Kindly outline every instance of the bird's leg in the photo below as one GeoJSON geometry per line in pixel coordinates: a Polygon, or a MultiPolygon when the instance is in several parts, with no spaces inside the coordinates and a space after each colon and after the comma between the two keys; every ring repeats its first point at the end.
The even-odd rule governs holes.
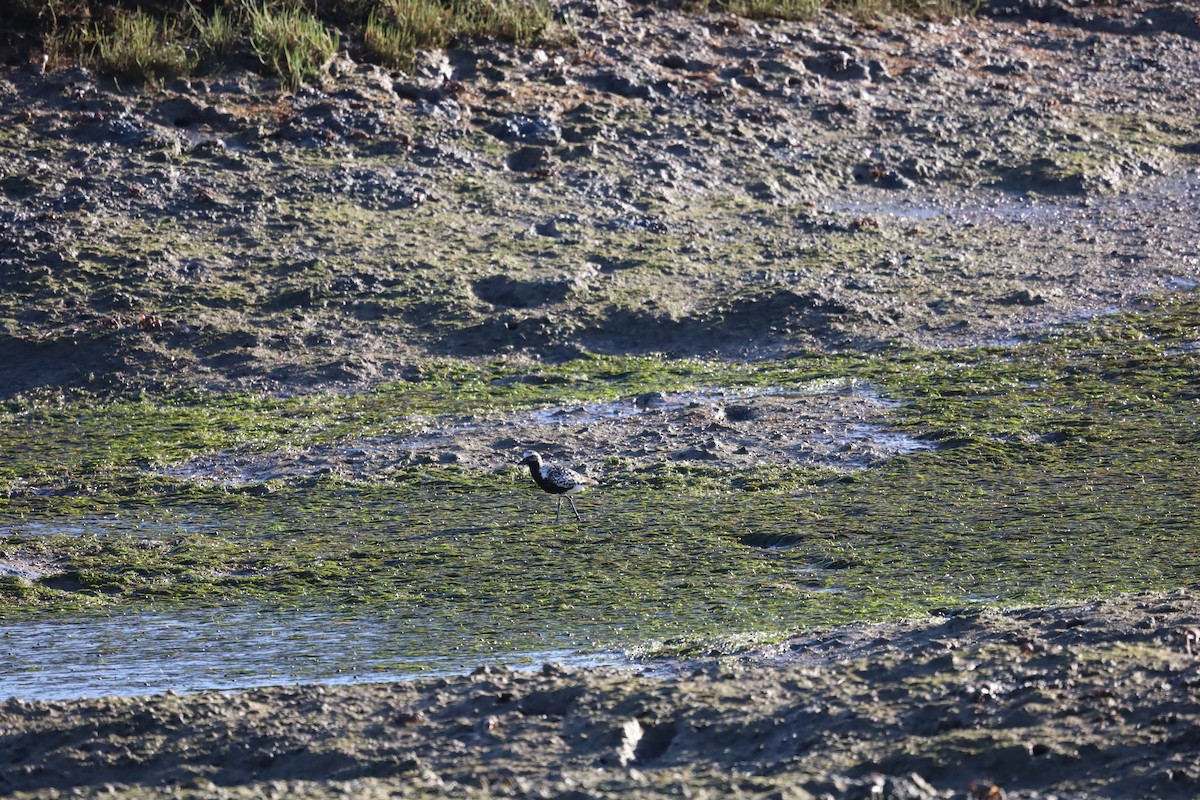
{"type": "Polygon", "coordinates": [[[582,522],[582,518],[580,516],[574,503],[573,498],[568,495],[567,498],[569,501],[572,509],[577,517],[577,521],[582,522]]]}
{"type": "Polygon", "coordinates": [[[558,523],[560,519],[561,511],[561,503],[562,497],[561,495],[557,498],[556,517],[556,523],[558,523]]]}

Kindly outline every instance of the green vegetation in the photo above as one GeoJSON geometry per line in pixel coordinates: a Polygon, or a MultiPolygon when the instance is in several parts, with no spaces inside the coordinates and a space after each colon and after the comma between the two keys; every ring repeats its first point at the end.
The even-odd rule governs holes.
{"type": "Polygon", "coordinates": [[[935,352],[912,350],[746,364],[597,356],[535,368],[538,381],[505,380],[531,372],[502,364],[428,363],[419,379],[347,396],[179,395],[167,398],[115,401],[14,399],[2,418],[8,444],[0,458],[1,552],[7,560],[50,566],[44,579],[5,578],[0,589],[10,619],[39,610],[166,607],[257,601],[377,608],[502,649],[541,625],[579,643],[619,644],[626,629],[675,649],[696,637],[743,632],[780,633],[800,627],[959,608],[981,601],[1017,604],[1192,585],[1200,544],[1200,485],[1194,480],[1200,298],[1176,296],[1151,311],[1093,321],[1028,344],[935,352]],[[396,467],[357,481],[328,474],[233,487],[176,476],[164,468],[195,456],[341,446],[424,427],[430,417],[622,396],[638,391],[715,385],[795,386],[823,376],[871,381],[902,401],[894,425],[939,446],[856,473],[785,466],[746,470],[674,464],[635,469],[612,457],[604,465],[605,489],[584,497],[585,526],[552,524],[548,505],[516,467],[485,475],[451,467],[396,467]]]}
{"type": "Polygon", "coordinates": [[[364,30],[363,44],[366,54],[377,62],[390,67],[407,67],[419,50],[431,47],[440,46],[450,39],[445,9],[438,5],[420,0],[395,0],[384,5],[385,12],[372,8],[364,30]]]}
{"type": "Polygon", "coordinates": [[[240,53],[255,57],[265,70],[290,87],[318,81],[326,63],[344,41],[354,53],[391,67],[408,67],[419,50],[448,45],[455,37],[494,37],[524,46],[559,40],[550,6],[543,0],[381,0],[377,2],[345,0],[329,3],[308,3],[301,0],[226,0],[198,4],[168,0],[132,10],[106,3],[57,0],[42,5],[28,0],[0,0],[0,13],[7,12],[16,27],[38,36],[42,50],[56,62],[79,59],[102,72],[123,79],[138,79],[155,82],[181,75],[216,71],[240,53]]]}
{"type": "MultiPolygon", "coordinates": [[[[182,75],[217,71],[240,52],[256,57],[264,69],[290,87],[319,80],[323,67],[340,45],[348,46],[354,55],[393,68],[408,68],[420,50],[443,47],[460,38],[496,38],[523,46],[564,43],[571,37],[556,21],[548,0],[337,0],[319,3],[302,0],[220,0],[196,4],[190,0],[167,0],[134,8],[92,0],[0,0],[0,15],[11,20],[14,29],[30,34],[54,63],[79,59],[110,76],[156,82],[182,75]]],[[[697,11],[721,11],[753,18],[810,18],[824,7],[866,18],[898,14],[941,17],[971,12],[974,4],[968,0],[700,0],[690,6],[697,11]]]]}
{"type": "Polygon", "coordinates": [[[204,70],[216,70],[234,51],[239,33],[239,25],[233,13],[221,7],[215,8],[210,16],[206,16],[194,5],[191,10],[191,23],[196,48],[197,68],[204,70]]]}
{"type": "Polygon", "coordinates": [[[273,7],[264,0],[258,3],[250,3],[246,6],[252,50],[259,60],[281,78],[285,85],[293,88],[302,84],[317,81],[329,60],[333,57],[338,45],[338,36],[330,31],[309,12],[298,6],[273,7]]]}
{"type": "Polygon", "coordinates": [[[101,71],[119,78],[157,80],[171,78],[189,72],[193,66],[192,58],[182,44],[176,23],[166,20],[160,20],[140,10],[117,13],[108,32],[97,26],[83,38],[90,43],[90,57],[101,71]]]}
{"type": "Polygon", "coordinates": [[[409,68],[418,52],[426,49],[446,47],[457,37],[475,38],[496,37],[524,46],[547,42],[554,27],[553,13],[546,0],[502,0],[498,2],[482,0],[383,0],[369,11],[363,34],[363,50],[369,59],[390,67],[409,68]]]}

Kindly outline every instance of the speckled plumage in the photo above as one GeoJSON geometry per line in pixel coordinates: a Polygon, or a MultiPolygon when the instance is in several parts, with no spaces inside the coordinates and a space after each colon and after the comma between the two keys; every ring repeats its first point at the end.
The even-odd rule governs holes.
{"type": "Polygon", "coordinates": [[[584,491],[590,486],[599,485],[595,480],[565,467],[544,464],[541,455],[535,451],[527,451],[523,455],[520,463],[529,467],[534,482],[544,491],[558,496],[558,503],[556,513],[556,523],[560,518],[562,497],[566,496],[579,522],[582,520],[571,496],[584,491]]]}

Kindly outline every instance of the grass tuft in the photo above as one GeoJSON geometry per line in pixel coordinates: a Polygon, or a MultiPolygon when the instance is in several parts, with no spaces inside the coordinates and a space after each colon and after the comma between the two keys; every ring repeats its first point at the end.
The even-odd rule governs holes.
{"type": "Polygon", "coordinates": [[[814,18],[825,4],[820,0],[727,0],[723,4],[723,8],[732,14],[752,19],[770,19],[775,18],[793,20],[814,18]]]}
{"type": "Polygon", "coordinates": [[[319,79],[325,67],[336,51],[339,43],[338,35],[328,29],[311,13],[297,6],[289,5],[275,8],[263,0],[258,3],[249,3],[246,7],[249,22],[251,48],[261,63],[274,71],[289,88],[319,79]]]}
{"type": "Polygon", "coordinates": [[[363,43],[367,57],[389,67],[408,69],[421,49],[444,47],[451,39],[453,30],[450,11],[434,0],[389,0],[371,10],[364,32],[363,43]]]}
{"type": "MultiPolygon", "coordinates": [[[[392,68],[409,69],[421,50],[450,47],[458,39],[502,39],[520,47],[565,45],[574,40],[568,26],[557,21],[549,0],[179,0],[159,0],[133,10],[109,0],[0,0],[0,16],[7,16],[13,31],[26,32],[52,64],[78,59],[101,72],[121,78],[159,82],[175,76],[219,70],[232,59],[251,55],[290,88],[319,80],[344,35],[360,40],[363,59],[392,68]]],[[[901,13],[926,18],[941,18],[972,13],[980,0],[682,0],[683,7],[696,13],[722,12],[750,18],[809,19],[828,8],[869,21],[901,13]]]]}
{"type": "Polygon", "coordinates": [[[552,10],[546,0],[386,0],[370,11],[363,35],[363,45],[367,57],[387,66],[409,68],[420,50],[445,47],[456,38],[496,38],[510,41],[519,46],[531,46],[550,41],[555,24],[552,10]]]}
{"type": "Polygon", "coordinates": [[[200,66],[206,69],[216,69],[234,52],[243,22],[239,15],[231,14],[219,6],[215,8],[211,16],[207,18],[197,6],[190,4],[189,11],[191,32],[194,38],[198,62],[200,66]]]}
{"type": "Polygon", "coordinates": [[[493,36],[510,41],[520,46],[531,46],[545,41],[554,23],[553,11],[545,0],[452,0],[450,6],[457,21],[457,34],[469,37],[480,37],[493,36]]]}
{"type": "Polygon", "coordinates": [[[171,22],[158,20],[139,9],[132,12],[118,11],[110,30],[105,30],[98,26],[93,29],[90,38],[91,59],[99,70],[120,78],[160,81],[189,73],[194,66],[193,58],[179,42],[177,30],[171,22]]]}

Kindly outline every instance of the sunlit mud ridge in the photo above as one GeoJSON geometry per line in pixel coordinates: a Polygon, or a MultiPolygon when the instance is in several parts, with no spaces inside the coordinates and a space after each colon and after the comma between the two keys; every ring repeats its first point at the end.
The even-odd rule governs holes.
{"type": "Polygon", "coordinates": [[[278,791],[290,797],[329,797],[344,790],[358,797],[532,796],[643,797],[882,797],[934,800],[954,798],[1189,798],[1200,784],[1200,748],[1194,734],[1200,711],[1193,689],[1200,676],[1200,605],[1190,592],[1037,609],[953,614],[900,624],[853,625],[798,638],[767,650],[698,655],[669,672],[566,668],[552,663],[530,673],[485,664],[468,675],[412,682],[308,686],[48,702],[0,702],[0,790],[48,795],[103,786],[119,797],[152,797],[168,786],[196,798],[259,797],[278,791]]]}

